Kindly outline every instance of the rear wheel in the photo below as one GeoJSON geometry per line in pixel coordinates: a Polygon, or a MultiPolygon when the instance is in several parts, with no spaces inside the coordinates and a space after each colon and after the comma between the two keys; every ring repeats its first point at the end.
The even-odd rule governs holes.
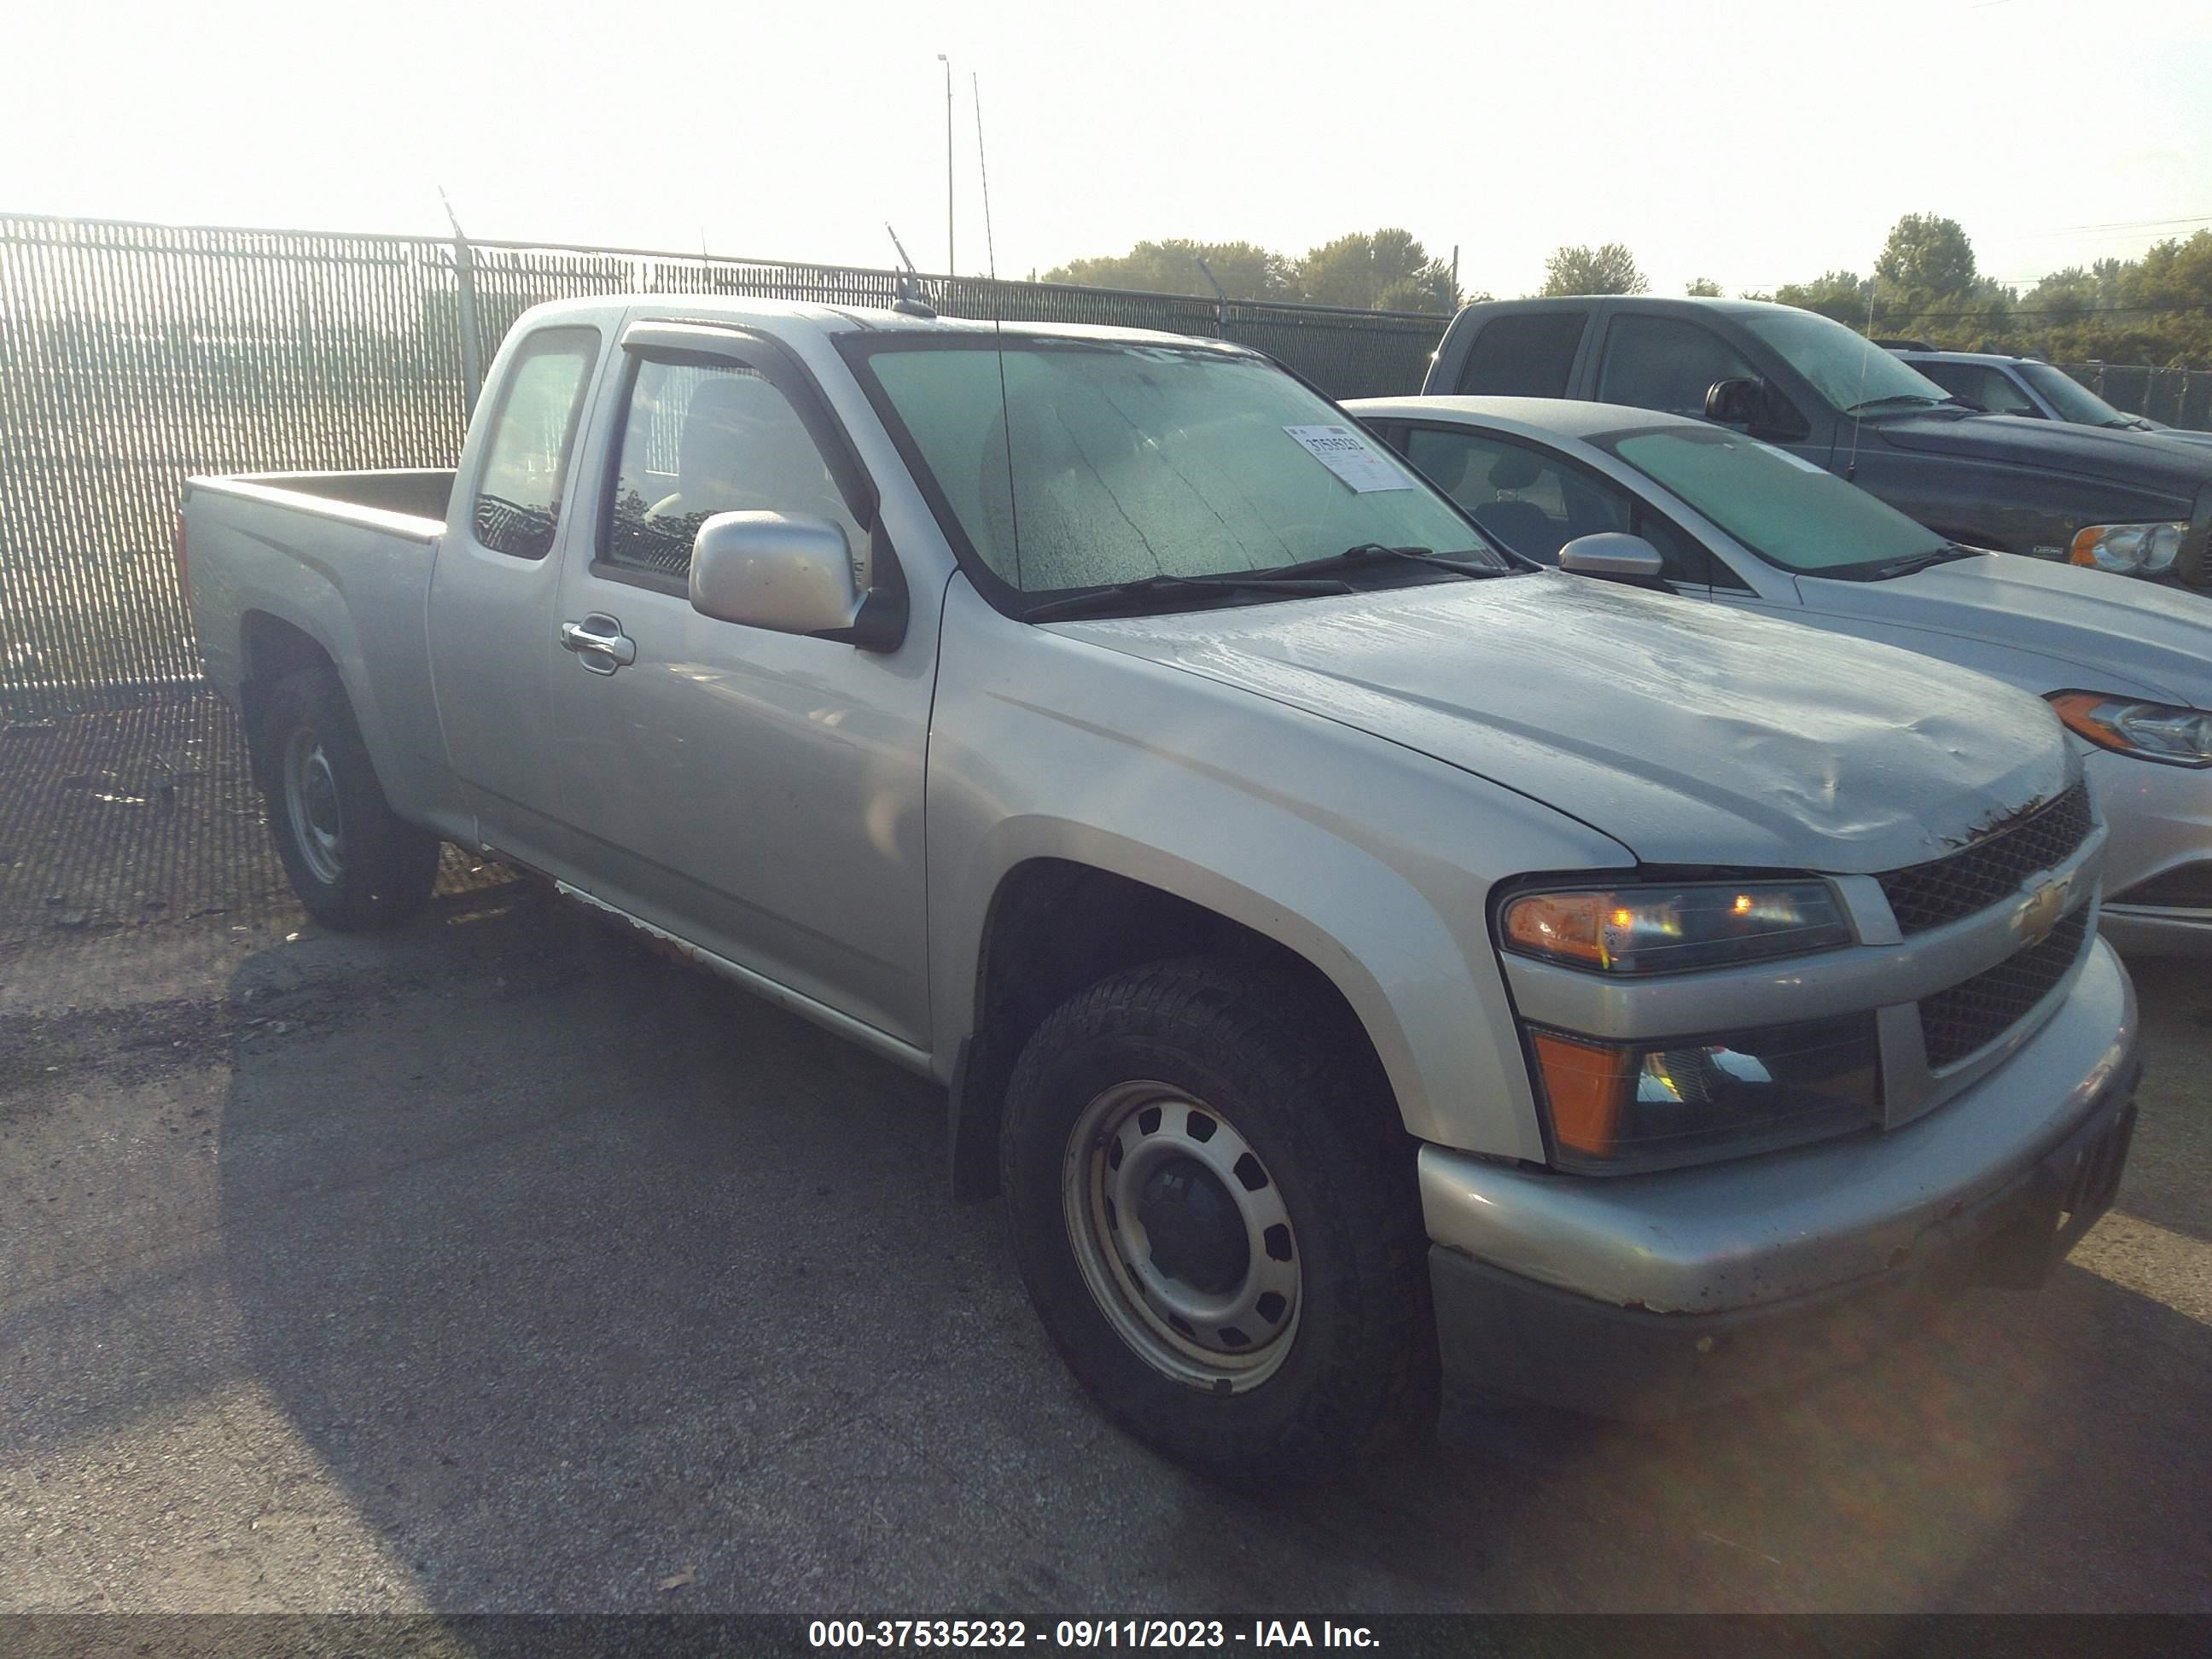
{"type": "Polygon", "coordinates": [[[1208,958],[1136,969],[1091,987],[1048,1017],[1025,1048],[1011,1083],[1001,1150],[1003,1185],[1020,1267],[1041,1319],[1069,1366],[1109,1413],[1137,1437],[1176,1459],[1253,1484],[1318,1479],[1379,1435],[1418,1417],[1428,1362],[1425,1256],[1410,1151],[1386,1091],[1288,981],[1208,958]]]}
{"type": "Polygon", "coordinates": [[[272,685],[262,709],[260,742],[267,815],[280,857],[295,892],[315,921],[337,930],[359,930],[397,922],[422,907],[434,884],[441,844],[439,838],[398,818],[387,804],[339,681],[328,668],[296,671],[272,685]]]}

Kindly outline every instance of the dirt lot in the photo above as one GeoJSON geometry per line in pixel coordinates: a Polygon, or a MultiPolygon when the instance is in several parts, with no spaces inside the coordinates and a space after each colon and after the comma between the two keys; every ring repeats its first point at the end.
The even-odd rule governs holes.
{"type": "Polygon", "coordinates": [[[1926,1340],[1790,1394],[1659,1428],[1600,1426],[1531,1412],[1467,1418],[1459,1445],[1370,1470],[1345,1488],[1269,1504],[1223,1493],[1150,1456],[1096,1418],[1043,1344],[1004,1255],[996,1215],[945,1198],[939,1095],[834,1040],[457,857],[432,912],[399,933],[364,940],[319,934],[281,896],[223,720],[201,704],[0,736],[0,1609],[709,1609],[1027,1615],[1471,1609],[2212,1610],[2204,1495],[2212,1490],[2212,977],[2178,966],[2141,969],[2152,1073],[2120,1204],[2044,1293],[1971,1297],[1926,1340]]]}

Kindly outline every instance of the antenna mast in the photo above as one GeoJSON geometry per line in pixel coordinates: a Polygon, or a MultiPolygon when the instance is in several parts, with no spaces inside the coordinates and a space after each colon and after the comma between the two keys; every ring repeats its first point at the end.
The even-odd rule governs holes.
{"type": "Polygon", "coordinates": [[[1001,398],[1001,422],[1006,461],[1010,524],[1014,544],[1015,586],[1022,586],[1018,507],[1012,453],[1010,402],[1006,388],[1000,301],[995,267],[995,249],[988,178],[988,163],[981,112],[979,77],[971,70],[971,93],[975,112],[982,203],[986,223],[988,265],[991,295],[991,311],[1001,398]]]}

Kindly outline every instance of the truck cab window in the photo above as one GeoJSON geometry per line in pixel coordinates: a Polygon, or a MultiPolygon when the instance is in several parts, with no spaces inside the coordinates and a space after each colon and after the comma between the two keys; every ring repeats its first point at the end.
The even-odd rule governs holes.
{"type": "Polygon", "coordinates": [[[1570,375],[1589,314],[1580,311],[1544,311],[1494,316],[1483,325],[1472,343],[1456,390],[1462,394],[1560,398],[1566,394],[1570,375]]]}
{"type": "Polygon", "coordinates": [[[523,344],[507,373],[470,516],[477,540],[495,551],[533,560],[544,558],[554,546],[568,465],[590,374],[600,349],[600,336],[594,329],[569,327],[541,330],[523,344]]]}
{"type": "Polygon", "coordinates": [[[708,366],[647,359],[639,364],[623,434],[617,482],[610,513],[603,556],[614,565],[676,578],[688,578],[695,536],[707,517],[732,511],[767,511],[825,518],[844,531],[860,586],[867,586],[867,538],[850,512],[817,445],[787,398],[757,371],[735,363],[708,366]]]}
{"type": "Polygon", "coordinates": [[[1709,388],[1719,380],[1763,378],[1721,337],[1698,323],[1653,315],[1630,314],[1615,317],[1607,331],[1604,359],[1596,394],[1597,400],[1703,419],[1709,388]]]}

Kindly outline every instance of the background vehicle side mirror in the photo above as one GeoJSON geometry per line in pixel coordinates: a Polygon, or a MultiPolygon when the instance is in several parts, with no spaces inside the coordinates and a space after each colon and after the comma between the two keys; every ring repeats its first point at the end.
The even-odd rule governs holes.
{"type": "Polygon", "coordinates": [[[1796,439],[1806,436],[1808,428],[1790,402],[1765,380],[1749,377],[1735,377],[1717,381],[1708,387],[1705,408],[1705,418],[1717,423],[1740,426],[1753,435],[1796,439]]]}
{"type": "Polygon", "coordinates": [[[1650,581],[1660,578],[1665,567],[1662,556],[1649,540],[1625,532],[1607,532],[1589,534],[1568,542],[1559,550],[1559,568],[1569,573],[1610,579],[1650,581]]]}
{"type": "Polygon", "coordinates": [[[714,619],[780,632],[836,640],[876,652],[894,649],[903,638],[907,611],[902,597],[883,588],[858,590],[845,531],[825,517],[767,512],[731,512],[709,516],[696,533],[690,573],[690,598],[693,609],[714,619]]]}
{"type": "Polygon", "coordinates": [[[1712,383],[1705,396],[1705,410],[1706,419],[1720,423],[1748,427],[1755,423],[1764,410],[1765,388],[1762,381],[1747,378],[1729,378],[1712,383]]]}

